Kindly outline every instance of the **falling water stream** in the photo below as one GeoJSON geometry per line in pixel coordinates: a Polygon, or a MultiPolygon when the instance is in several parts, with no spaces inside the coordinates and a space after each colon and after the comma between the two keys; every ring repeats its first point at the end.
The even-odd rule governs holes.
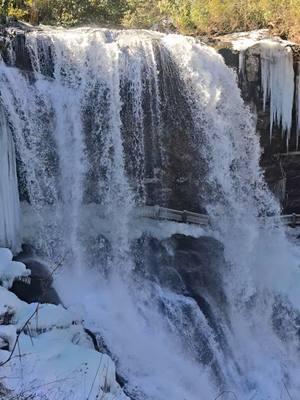
{"type": "MultiPolygon", "coordinates": [[[[259,165],[260,149],[252,116],[242,101],[235,76],[215,51],[192,38],[144,31],[123,31],[89,28],[67,30],[45,28],[26,33],[23,45],[23,66],[19,66],[16,39],[11,39],[0,64],[0,150],[1,154],[0,205],[0,241],[17,252],[22,242],[31,245],[37,255],[52,265],[63,260],[63,265],[56,278],[56,285],[63,302],[68,306],[82,310],[87,325],[102,337],[116,362],[119,372],[126,380],[126,390],[133,399],[170,400],[212,400],[221,393],[247,400],[287,399],[286,386],[295,397],[300,391],[300,377],[298,323],[300,310],[298,250],[287,238],[283,229],[264,223],[264,216],[279,214],[279,207],[266,187],[259,165]],[[159,240],[166,239],[177,232],[199,238],[211,236],[224,245],[225,264],[220,272],[225,304],[217,298],[206,299],[221,330],[216,330],[206,314],[192,297],[168,289],[140,273],[134,249],[138,240],[147,234],[159,240]],[[212,220],[209,230],[169,223],[152,224],[132,218],[135,207],[145,204],[191,208],[196,211],[206,210],[212,220]],[[196,355],[204,352],[203,346],[208,347],[210,356],[206,360],[196,355]]],[[[139,255],[142,264],[147,256],[142,251],[139,255]]]]}

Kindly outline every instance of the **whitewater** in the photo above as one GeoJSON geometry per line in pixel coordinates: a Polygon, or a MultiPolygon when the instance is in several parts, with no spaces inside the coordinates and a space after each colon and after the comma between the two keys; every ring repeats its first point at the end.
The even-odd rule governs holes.
{"type": "MultiPolygon", "coordinates": [[[[259,163],[261,151],[255,128],[255,119],[243,102],[234,71],[230,70],[216,51],[193,38],[146,31],[122,31],[96,28],[58,29],[44,28],[26,32],[23,53],[27,63],[20,67],[15,39],[7,39],[7,47],[0,64],[0,244],[17,253],[23,243],[30,245],[37,257],[49,265],[62,264],[55,276],[55,284],[64,305],[81,313],[88,328],[101,336],[125,382],[125,392],[131,399],[160,400],[212,400],[223,393],[223,399],[267,400],[297,398],[300,391],[299,332],[300,302],[299,286],[300,276],[299,263],[300,251],[281,226],[276,225],[270,217],[279,215],[280,207],[267,187],[259,163]],[[202,240],[213,238],[224,250],[224,266],[217,271],[222,297],[203,294],[212,315],[211,319],[192,296],[176,291],[151,276],[147,267],[153,255],[145,250],[154,238],[171,257],[173,250],[166,241],[176,234],[181,234],[202,240]],[[208,212],[211,223],[207,229],[167,222],[141,221],[133,217],[136,207],[146,204],[208,212]]],[[[288,116],[283,116],[283,128],[288,130],[288,116]]],[[[270,93],[270,83],[266,79],[265,93],[270,93]]],[[[166,267],[161,257],[160,271],[166,267]]]]}

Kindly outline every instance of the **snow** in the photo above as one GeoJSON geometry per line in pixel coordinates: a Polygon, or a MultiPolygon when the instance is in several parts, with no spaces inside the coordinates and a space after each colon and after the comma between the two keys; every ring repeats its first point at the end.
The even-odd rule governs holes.
{"type": "MultiPolygon", "coordinates": [[[[64,308],[60,305],[56,306],[51,304],[40,304],[38,311],[37,316],[29,322],[28,327],[32,333],[33,332],[37,333],[50,330],[55,328],[58,329],[66,329],[73,325],[77,325],[81,323],[75,320],[70,312],[64,308]]],[[[33,313],[36,307],[36,304],[30,304],[21,309],[15,316],[15,323],[20,329],[30,317],[33,313]]]]}
{"type": "Polygon", "coordinates": [[[245,32],[239,32],[228,35],[225,35],[218,38],[225,42],[229,40],[232,44],[233,49],[237,51],[243,51],[257,43],[259,41],[267,38],[270,37],[270,33],[268,29],[259,29],[261,30],[257,30],[245,32]]]}
{"type": "Polygon", "coordinates": [[[9,350],[12,351],[14,344],[16,340],[17,335],[16,334],[16,327],[12,325],[0,325],[0,339],[8,343],[9,347],[9,350]]]}
{"type": "Polygon", "coordinates": [[[12,254],[10,250],[6,249],[0,248],[0,281],[2,285],[8,289],[12,287],[14,280],[25,278],[28,278],[30,275],[30,270],[26,269],[26,267],[23,263],[12,261],[12,254]]]}
{"type": "Polygon", "coordinates": [[[24,264],[12,261],[12,254],[10,250],[0,248],[0,282],[4,285],[0,287],[0,363],[5,363],[1,366],[0,379],[2,384],[8,389],[16,393],[33,393],[37,398],[67,400],[99,399],[108,400],[123,400],[128,399],[116,381],[115,365],[109,356],[95,351],[92,341],[85,332],[79,312],[75,311],[69,311],[60,305],[44,304],[28,304],[18,299],[16,295],[7,290],[12,284],[14,280],[29,274],[24,264]],[[15,352],[10,360],[6,362],[9,358],[17,340],[17,333],[20,334],[15,352]],[[33,316],[23,330],[24,325],[33,314],[33,316]],[[8,345],[9,351],[1,350],[8,345]]]}
{"type": "Polygon", "coordinates": [[[232,48],[237,51],[245,50],[262,41],[269,40],[280,44],[284,46],[289,45],[294,43],[284,40],[279,37],[274,36],[269,29],[258,29],[258,30],[239,32],[218,37],[218,39],[224,42],[229,42],[232,44],[232,48]]]}
{"type": "Polygon", "coordinates": [[[12,293],[7,290],[3,287],[0,286],[0,323],[3,318],[4,315],[8,313],[14,316],[16,313],[21,311],[24,306],[26,306],[26,303],[20,300],[12,293]]]}
{"type": "MultiPolygon", "coordinates": [[[[97,352],[88,348],[73,344],[70,339],[74,334],[77,328],[73,327],[65,330],[54,330],[34,337],[21,333],[19,341],[19,345],[21,357],[15,357],[0,370],[5,377],[4,382],[7,387],[17,392],[30,391],[34,392],[36,396],[44,396],[48,399],[68,399],[77,400],[102,398],[106,400],[127,399],[115,379],[115,366],[109,356],[97,352]],[[14,380],[9,378],[14,376],[19,378],[14,380]]],[[[7,359],[9,352],[0,350],[0,362],[7,359]]]]}

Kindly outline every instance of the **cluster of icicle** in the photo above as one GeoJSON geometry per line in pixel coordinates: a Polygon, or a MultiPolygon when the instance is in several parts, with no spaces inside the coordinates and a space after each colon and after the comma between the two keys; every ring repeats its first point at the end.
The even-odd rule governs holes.
{"type": "MultiPolygon", "coordinates": [[[[297,137],[299,140],[300,132],[300,61],[298,64],[298,74],[296,80],[296,105],[297,113],[296,117],[297,123],[297,137]]],[[[298,146],[298,139],[297,141],[297,148],[298,146]]]]}
{"type": "MultiPolygon", "coordinates": [[[[282,128],[282,137],[286,136],[287,148],[288,149],[290,140],[293,120],[293,115],[294,99],[296,99],[295,105],[296,125],[296,144],[297,150],[299,145],[300,125],[300,80],[299,76],[295,79],[293,52],[289,42],[279,40],[263,39],[254,37],[253,40],[245,39],[239,39],[233,42],[234,48],[240,51],[240,73],[245,69],[245,50],[255,45],[255,54],[259,54],[261,62],[261,83],[263,94],[263,106],[265,111],[268,101],[270,104],[270,140],[272,140],[273,130],[274,125],[282,128]]],[[[300,67],[298,67],[298,76],[300,72],[300,67]]]]}
{"type": "Polygon", "coordinates": [[[270,99],[270,140],[272,137],[273,127],[275,124],[282,127],[282,135],[286,134],[287,146],[288,146],[291,134],[293,105],[294,101],[294,78],[293,57],[293,53],[290,47],[284,46],[279,43],[268,40],[268,41],[261,41],[261,78],[263,93],[263,105],[265,111],[267,100],[270,99]]]}

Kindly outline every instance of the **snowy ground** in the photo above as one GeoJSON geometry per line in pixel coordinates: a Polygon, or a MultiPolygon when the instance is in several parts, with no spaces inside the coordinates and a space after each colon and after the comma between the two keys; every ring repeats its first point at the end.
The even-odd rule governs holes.
{"type": "Polygon", "coordinates": [[[20,300],[12,293],[8,289],[12,286],[14,279],[28,279],[29,274],[24,264],[12,261],[12,253],[6,249],[0,249],[0,306],[0,384],[14,392],[26,395],[33,394],[38,399],[65,400],[63,399],[81,400],[86,399],[119,400],[127,398],[115,379],[115,366],[109,356],[96,352],[90,339],[86,334],[80,317],[62,307],[49,304],[28,304],[20,300]]]}

